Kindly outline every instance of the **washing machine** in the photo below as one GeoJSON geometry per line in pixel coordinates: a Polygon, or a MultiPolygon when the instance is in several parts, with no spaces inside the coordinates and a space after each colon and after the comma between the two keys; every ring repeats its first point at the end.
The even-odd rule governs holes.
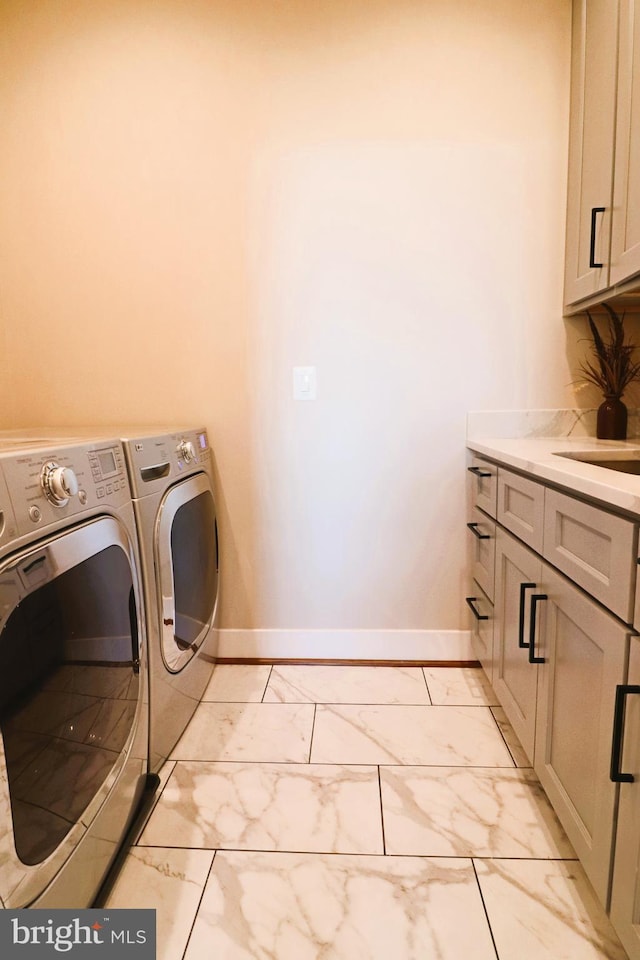
{"type": "Polygon", "coordinates": [[[118,439],[72,443],[34,438],[21,441],[0,439],[0,868],[0,904],[6,908],[36,907],[77,909],[91,905],[123,843],[148,788],[148,674],[142,586],[135,519],[123,447],[118,439]]]}
{"type": "Polygon", "coordinates": [[[218,646],[219,548],[211,453],[206,428],[191,428],[158,433],[156,428],[147,432],[127,433],[122,439],[127,464],[139,541],[149,647],[150,708],[149,764],[151,774],[158,771],[183,733],[199,703],[212,675],[218,646]]]}

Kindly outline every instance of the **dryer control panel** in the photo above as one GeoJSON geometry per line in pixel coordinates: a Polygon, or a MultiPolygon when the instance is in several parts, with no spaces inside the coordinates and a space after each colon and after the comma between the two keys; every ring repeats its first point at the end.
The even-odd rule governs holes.
{"type": "Polygon", "coordinates": [[[124,440],[125,453],[129,467],[133,497],[138,499],[164,489],[169,485],[182,477],[209,469],[210,451],[206,429],[188,429],[167,434],[140,436],[124,440]]]}
{"type": "Polygon", "coordinates": [[[131,499],[122,446],[118,440],[97,443],[81,443],[44,446],[37,444],[0,450],[0,460],[15,518],[14,538],[28,534],[43,526],[99,509],[118,509],[131,499]]]}

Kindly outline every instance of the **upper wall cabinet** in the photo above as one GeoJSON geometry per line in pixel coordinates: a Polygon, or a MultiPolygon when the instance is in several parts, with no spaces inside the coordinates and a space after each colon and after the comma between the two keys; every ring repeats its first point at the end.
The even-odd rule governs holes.
{"type": "Polygon", "coordinates": [[[573,0],[572,29],[572,58],[565,289],[565,301],[568,306],[593,296],[608,288],[610,282],[609,275],[612,195],[617,79],[618,0],[573,0]]]}
{"type": "Polygon", "coordinates": [[[614,177],[610,284],[617,284],[640,272],[640,0],[620,0],[617,107],[614,177]]]}

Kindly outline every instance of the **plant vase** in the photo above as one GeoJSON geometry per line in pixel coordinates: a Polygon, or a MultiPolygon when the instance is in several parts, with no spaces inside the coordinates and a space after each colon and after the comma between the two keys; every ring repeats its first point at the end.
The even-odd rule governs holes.
{"type": "Polygon", "coordinates": [[[599,407],[597,413],[596,435],[598,439],[625,440],[627,436],[627,409],[620,397],[612,396],[607,396],[599,407]]]}

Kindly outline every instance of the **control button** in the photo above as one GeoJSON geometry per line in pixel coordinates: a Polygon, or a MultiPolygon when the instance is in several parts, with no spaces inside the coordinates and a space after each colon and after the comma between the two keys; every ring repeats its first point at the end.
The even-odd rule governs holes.
{"type": "Polygon", "coordinates": [[[98,487],[96,490],[96,494],[98,498],[103,498],[105,494],[105,492],[104,487],[98,487]]]}
{"type": "Polygon", "coordinates": [[[108,495],[112,494],[113,490],[113,487],[111,483],[110,483],[106,485],[106,494],[108,495]]]}
{"type": "Polygon", "coordinates": [[[81,489],[78,494],[78,497],[79,501],[82,505],[86,505],[87,501],[87,494],[85,490],[81,489]]]}
{"type": "Polygon", "coordinates": [[[38,522],[41,520],[42,516],[41,510],[36,505],[32,505],[29,510],[29,514],[30,518],[33,522],[38,522]]]}

